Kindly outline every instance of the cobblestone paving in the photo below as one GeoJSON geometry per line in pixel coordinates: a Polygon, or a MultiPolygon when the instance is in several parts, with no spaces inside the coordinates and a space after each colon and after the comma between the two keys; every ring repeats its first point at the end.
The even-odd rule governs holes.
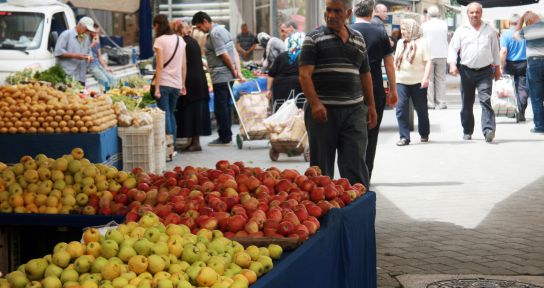
{"type": "Polygon", "coordinates": [[[378,262],[378,287],[400,287],[394,276],[405,274],[474,274],[497,275],[523,275],[544,276],[544,176],[498,204],[480,225],[473,229],[468,229],[448,223],[413,221],[396,208],[394,204],[378,194],[377,219],[376,223],[378,262]]]}

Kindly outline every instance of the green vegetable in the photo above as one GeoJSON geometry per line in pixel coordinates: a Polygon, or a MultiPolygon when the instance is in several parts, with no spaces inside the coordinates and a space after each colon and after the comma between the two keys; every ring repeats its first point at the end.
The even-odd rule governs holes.
{"type": "Polygon", "coordinates": [[[247,79],[252,79],[257,77],[249,70],[245,68],[242,68],[241,70],[243,77],[247,79]]]}
{"type": "Polygon", "coordinates": [[[66,74],[64,70],[61,66],[57,64],[46,70],[42,72],[39,72],[39,71],[35,73],[34,78],[39,81],[43,81],[48,82],[54,85],[55,86],[58,84],[67,84],[73,82],[68,79],[68,75],[66,74]]]}

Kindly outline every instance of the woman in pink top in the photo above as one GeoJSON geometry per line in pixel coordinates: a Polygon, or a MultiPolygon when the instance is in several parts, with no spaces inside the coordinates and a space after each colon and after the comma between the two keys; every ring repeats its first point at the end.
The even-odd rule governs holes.
{"type": "Polygon", "coordinates": [[[157,64],[155,82],[151,84],[155,86],[155,92],[154,96],[160,109],[165,110],[165,119],[166,133],[173,135],[175,144],[177,127],[174,112],[179,96],[186,94],[185,88],[186,70],[186,61],[185,48],[186,44],[183,39],[173,32],[165,15],[159,13],[153,20],[153,26],[156,37],[153,47],[155,52],[157,64]]]}

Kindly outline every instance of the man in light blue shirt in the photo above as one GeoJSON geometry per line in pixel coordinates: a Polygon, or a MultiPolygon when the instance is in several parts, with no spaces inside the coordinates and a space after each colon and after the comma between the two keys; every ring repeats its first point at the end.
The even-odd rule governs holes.
{"type": "Polygon", "coordinates": [[[92,62],[92,57],[90,53],[90,39],[89,32],[94,32],[94,21],[88,17],[82,17],[75,28],[67,30],[61,33],[55,46],[54,55],[58,58],[60,66],[64,69],[67,74],[72,76],[83,85],[85,85],[85,77],[88,63],[92,62]]]}
{"type": "Polygon", "coordinates": [[[519,117],[519,121],[525,121],[525,111],[527,106],[528,96],[526,81],[527,58],[526,55],[526,40],[517,40],[513,38],[514,31],[520,17],[516,14],[514,14],[509,21],[511,29],[504,31],[501,36],[500,42],[501,48],[500,52],[502,73],[513,76],[515,85],[515,91],[517,102],[519,117]]]}

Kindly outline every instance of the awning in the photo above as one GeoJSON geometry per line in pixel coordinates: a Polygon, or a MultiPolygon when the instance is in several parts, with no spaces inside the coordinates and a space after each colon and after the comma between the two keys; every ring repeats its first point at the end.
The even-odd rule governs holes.
{"type": "MultiPolygon", "coordinates": [[[[539,2],[539,0],[479,0],[475,2],[479,2],[484,8],[497,7],[504,7],[515,6],[524,5],[535,4],[539,2]]],[[[475,0],[457,0],[458,3],[465,6],[469,4],[475,0]]]]}
{"type": "Polygon", "coordinates": [[[139,0],[125,0],[121,1],[103,0],[91,0],[93,1],[85,0],[64,0],[65,4],[69,2],[77,8],[93,9],[98,10],[102,10],[116,12],[132,14],[139,10],[140,2],[139,0]]]}
{"type": "Polygon", "coordinates": [[[410,6],[412,5],[412,1],[406,0],[380,0],[375,2],[388,5],[395,5],[410,6]]]}

